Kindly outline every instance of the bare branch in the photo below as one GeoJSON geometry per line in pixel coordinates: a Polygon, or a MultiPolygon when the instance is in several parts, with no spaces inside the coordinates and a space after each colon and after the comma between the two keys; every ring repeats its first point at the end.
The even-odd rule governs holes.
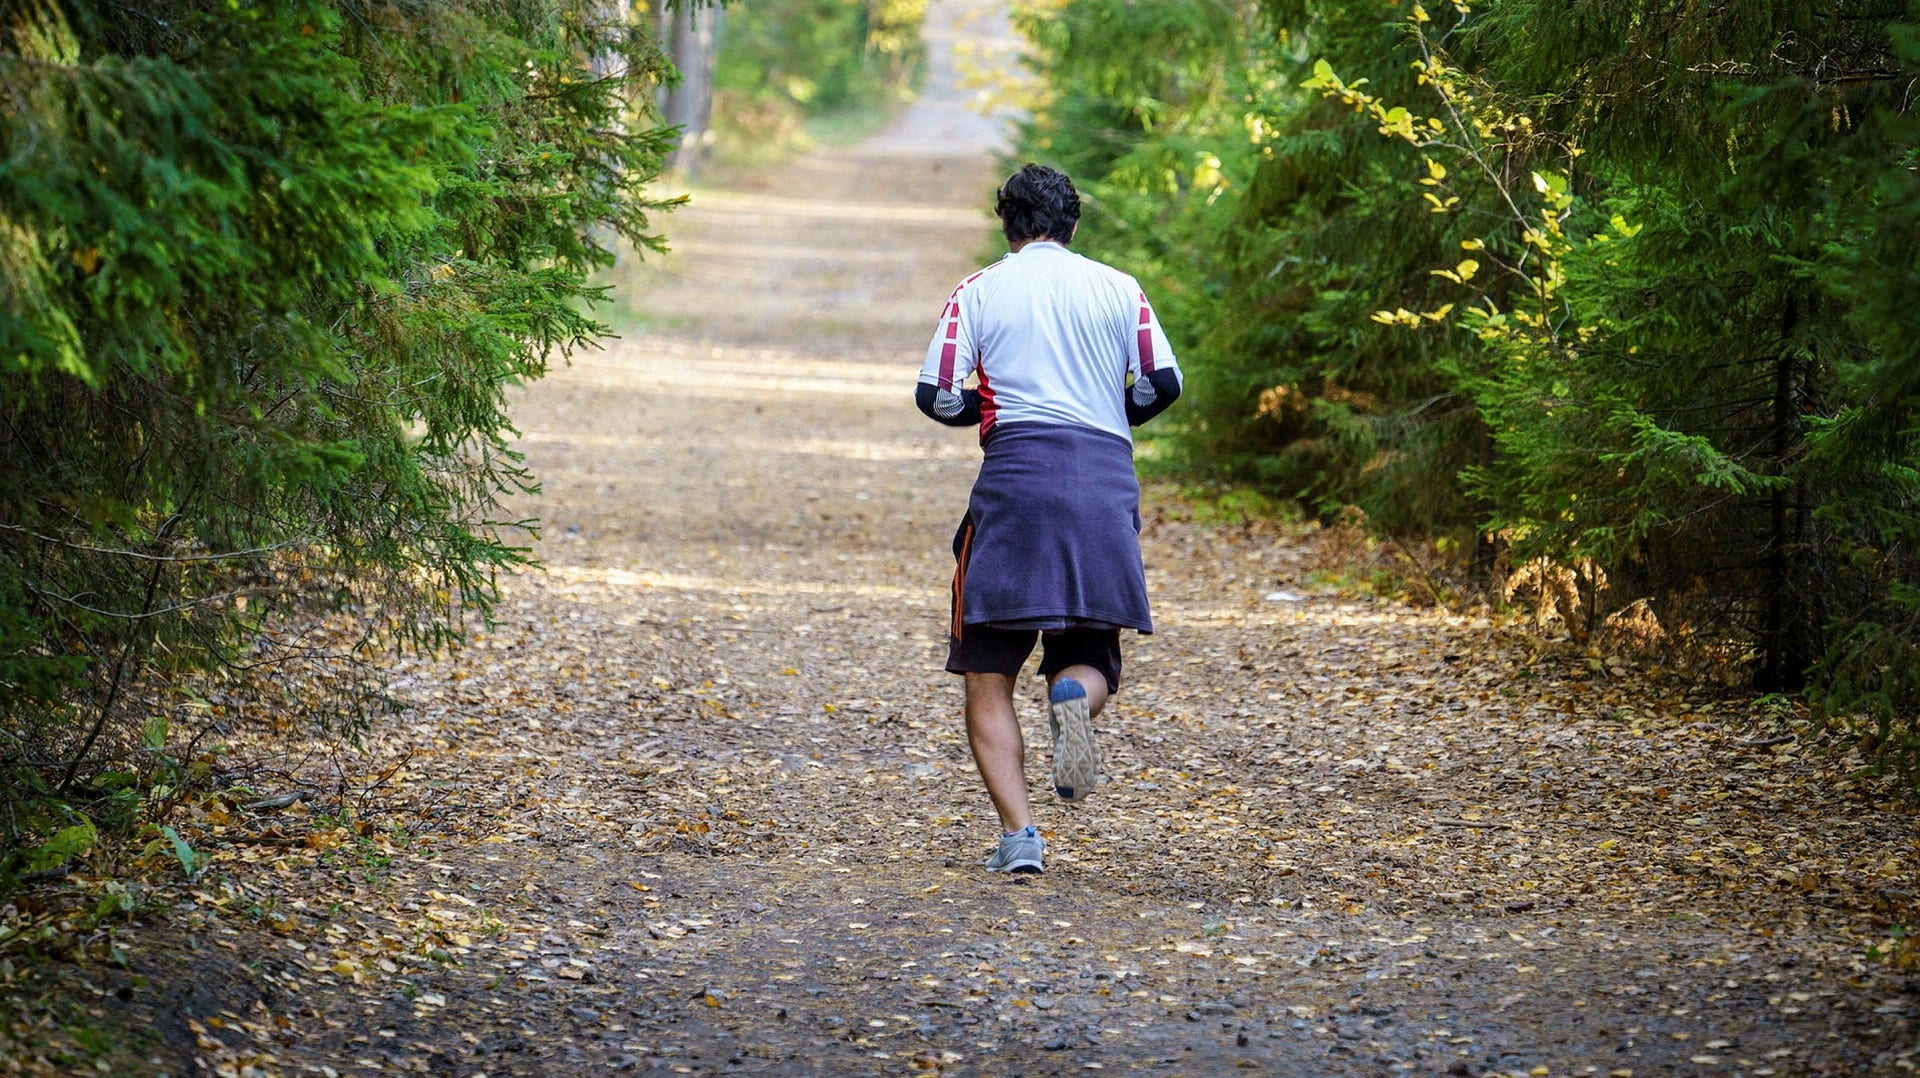
{"type": "Polygon", "coordinates": [[[234,551],[204,554],[163,555],[119,548],[103,547],[69,541],[46,535],[20,525],[0,524],[0,531],[9,531],[26,535],[34,539],[71,550],[122,557],[140,561],[170,563],[192,563],[240,559],[266,555],[314,541],[314,536],[301,536],[267,546],[234,551]]]}

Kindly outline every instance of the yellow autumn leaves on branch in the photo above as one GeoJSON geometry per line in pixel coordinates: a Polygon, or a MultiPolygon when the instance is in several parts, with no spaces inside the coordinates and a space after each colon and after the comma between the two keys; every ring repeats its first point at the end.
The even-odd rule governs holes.
{"type": "MultiPolygon", "coordinates": [[[[1373,119],[1381,136],[1402,140],[1423,150],[1419,196],[1432,214],[1454,214],[1466,206],[1445,160],[1463,167],[1492,189],[1505,219],[1492,247],[1480,236],[1460,241],[1461,250],[1481,255],[1429,270],[1429,274],[1468,287],[1472,302],[1459,316],[1484,340],[1521,344],[1516,334],[1525,333],[1532,346],[1557,347],[1570,314],[1556,297],[1565,278],[1562,261],[1576,247],[1566,228],[1577,207],[1572,188],[1572,166],[1582,152],[1573,142],[1538,131],[1531,117],[1510,109],[1495,95],[1477,91],[1469,76],[1446,62],[1428,10],[1416,3],[1406,20],[1423,56],[1413,62],[1417,84],[1432,89],[1438,106],[1430,116],[1367,92],[1368,78],[1344,79],[1326,59],[1317,60],[1303,86],[1373,119]],[[1513,167],[1517,162],[1539,160],[1543,144],[1566,163],[1562,169],[1513,167]],[[1520,309],[1503,314],[1495,295],[1519,296],[1520,309]],[[1488,261],[1496,272],[1482,273],[1488,261]]],[[[1420,313],[1403,308],[1374,311],[1374,322],[1416,329],[1452,323],[1457,304],[1450,302],[1420,313]]],[[[1616,234],[1626,238],[1639,231],[1617,216],[1610,223],[1616,234]]],[[[1590,340],[1596,327],[1573,327],[1571,340],[1590,340]]],[[[1451,5],[1462,18],[1470,12],[1467,3],[1451,5]]],[[[1611,237],[1603,231],[1584,242],[1607,242],[1611,237]]]]}

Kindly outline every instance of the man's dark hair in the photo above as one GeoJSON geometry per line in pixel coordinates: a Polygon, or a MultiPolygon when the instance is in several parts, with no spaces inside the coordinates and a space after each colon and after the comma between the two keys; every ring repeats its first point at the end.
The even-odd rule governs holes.
{"type": "Polygon", "coordinates": [[[1072,181],[1064,172],[1030,162],[1009,178],[996,193],[996,212],[1002,221],[1003,233],[1009,243],[1042,239],[1049,239],[1064,244],[1070,241],[1080,215],[1080,200],[1072,181]]]}

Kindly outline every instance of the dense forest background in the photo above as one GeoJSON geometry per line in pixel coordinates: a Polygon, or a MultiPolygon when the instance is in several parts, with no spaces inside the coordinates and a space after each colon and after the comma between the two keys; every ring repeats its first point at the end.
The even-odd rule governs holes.
{"type": "Polygon", "coordinates": [[[1713,661],[1762,693],[1807,693],[1821,721],[1849,732],[1880,765],[1920,770],[1920,562],[1916,562],[1920,349],[1920,12],[1904,0],[1751,3],[1706,9],[1656,0],[1317,3],[1305,0],[1025,0],[1016,7],[1045,86],[1019,152],[1067,168],[1092,201],[1080,247],[1146,280],[1193,375],[1183,428],[1169,447],[1174,469],[1244,484],[1429,548],[1508,600],[1522,593],[1596,649],[1652,642],[1713,661]]]}
{"type": "Polygon", "coordinates": [[[729,6],[719,36],[714,75],[716,96],[714,140],[722,154],[747,158],[785,151],[816,136],[808,128],[839,124],[856,132],[909,99],[925,65],[921,31],[927,0],[762,0],[729,6]]]}
{"type": "MultiPolygon", "coordinates": [[[[1090,199],[1080,247],[1147,281],[1193,378],[1156,460],[1176,473],[1238,484],[1419,549],[1498,600],[1533,604],[1588,648],[1656,646],[1710,660],[1756,691],[1804,700],[1880,765],[1920,776],[1920,450],[1920,118],[1920,9],[1902,0],[1750,4],[1703,12],[1653,0],[1315,3],[1308,0],[1017,0],[1040,88],[1016,154],[1066,167],[1090,199]]],[[[161,819],[182,791],[228,781],[221,746],[242,728],[353,735],[386,706],[376,655],[444,642],[493,599],[493,573],[526,560],[531,530],[502,507],[533,484],[514,451],[505,394],[608,331],[590,314],[616,247],[657,248],[655,178],[706,147],[690,127],[711,102],[741,140],[789,147],[808,121],[881,115],[915,85],[925,0],[782,0],[670,7],[589,0],[24,2],[0,19],[0,518],[0,879],[59,870],[110,828],[161,819]]]]}

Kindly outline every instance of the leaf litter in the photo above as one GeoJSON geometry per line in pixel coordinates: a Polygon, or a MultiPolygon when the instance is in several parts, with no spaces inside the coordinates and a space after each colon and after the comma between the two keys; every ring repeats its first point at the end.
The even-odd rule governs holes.
{"type": "MultiPolygon", "coordinates": [[[[80,938],[71,906],[30,896],[7,912],[11,936],[42,929],[73,962],[5,962],[7,1072],[57,1074],[92,1056],[136,1072],[226,1075],[561,1072],[1054,1074],[1146,1070],[1320,1074],[1895,1074],[1916,1065],[1914,974],[1870,957],[1893,931],[1915,926],[1920,834],[1912,802],[1827,749],[1756,726],[1750,707],[1637,659],[1560,653],[1486,616],[1423,608],[1319,585],[1322,536],[1267,521],[1226,523],[1150,483],[1145,542],[1160,634],[1129,643],[1127,685],[1099,724],[1107,776],[1084,807],[1046,800],[1039,683],[1022,696],[1048,872],[1000,878],[979,869],[996,830],[959,726],[957,682],[941,672],[950,536],[978,450],[912,411],[909,390],[928,312],[990,235],[975,207],[994,178],[968,157],[862,157],[858,148],[824,152],[703,192],[680,220],[682,255],[631,280],[655,325],[525,391],[514,407],[542,492],[544,570],[507,578],[498,626],[447,660],[396,662],[393,691],[406,706],[354,763],[353,796],[200,803],[173,822],[208,865],[191,884],[153,854],[144,913],[112,933],[111,954],[80,938]],[[866,259],[874,239],[845,228],[853,212],[895,229],[893,258],[866,259]]],[[[305,789],[349,788],[336,768],[295,776],[305,789]]]]}

